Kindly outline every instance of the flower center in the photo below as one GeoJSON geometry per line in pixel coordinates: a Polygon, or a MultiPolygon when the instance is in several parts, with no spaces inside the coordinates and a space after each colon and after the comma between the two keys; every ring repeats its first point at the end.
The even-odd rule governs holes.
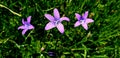
{"type": "Polygon", "coordinates": [[[84,20],[84,19],[81,15],[80,20],[84,20]]]}
{"type": "Polygon", "coordinates": [[[79,20],[79,21],[82,25],[85,21],[86,20],[79,20]]]}
{"type": "Polygon", "coordinates": [[[55,20],[57,21],[54,21],[55,26],[57,26],[60,22],[60,20],[55,20]]]}
{"type": "Polygon", "coordinates": [[[79,22],[83,24],[85,21],[86,20],[82,17],[81,16],[79,22]]]}
{"type": "Polygon", "coordinates": [[[31,23],[25,22],[25,27],[28,28],[29,28],[30,24],[31,23]]]}

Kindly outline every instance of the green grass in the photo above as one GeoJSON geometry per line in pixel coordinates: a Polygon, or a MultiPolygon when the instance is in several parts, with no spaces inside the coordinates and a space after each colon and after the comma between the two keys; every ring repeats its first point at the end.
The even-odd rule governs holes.
{"type": "Polygon", "coordinates": [[[65,0],[67,1],[61,0],[18,0],[20,1],[12,0],[0,0],[0,4],[2,7],[0,6],[0,58],[19,58],[17,57],[24,58],[50,58],[50,56],[48,54],[49,51],[54,51],[56,54],[55,58],[119,58],[120,56],[120,1],[118,0],[65,0]],[[70,22],[61,22],[64,24],[65,32],[64,34],[60,34],[58,30],[56,28],[46,31],[44,30],[45,26],[49,21],[44,17],[44,14],[49,13],[49,14],[53,14],[53,9],[56,8],[59,10],[61,17],[64,16],[68,17],[70,18],[70,22]],[[75,13],[83,14],[83,13],[88,10],[89,12],[89,18],[92,18],[94,21],[94,23],[91,23],[87,26],[89,26],[89,29],[87,31],[82,28],[84,27],[81,26],[74,28],[74,24],[77,20],[75,17],[75,13]],[[27,33],[23,36],[22,37],[21,31],[23,30],[17,30],[17,29],[21,24],[22,26],[22,21],[21,23],[22,18],[26,18],[31,15],[32,17],[31,25],[32,23],[35,27],[35,29],[33,30],[27,31],[27,33]],[[41,51],[42,46],[44,49],[44,51],[41,51]]]}

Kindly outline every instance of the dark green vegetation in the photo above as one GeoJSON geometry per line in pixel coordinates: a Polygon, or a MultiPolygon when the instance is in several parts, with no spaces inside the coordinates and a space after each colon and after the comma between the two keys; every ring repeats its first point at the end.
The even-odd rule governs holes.
{"type": "Polygon", "coordinates": [[[119,58],[120,56],[120,0],[65,0],[67,1],[61,0],[17,0],[19,1],[13,0],[0,0],[0,5],[3,4],[0,7],[0,58],[19,58],[17,57],[24,58],[49,58],[48,53],[50,51],[52,51],[56,53],[56,57],[60,58],[119,58]],[[61,16],[65,16],[70,18],[70,22],[67,22],[63,21],[62,23],[64,24],[65,32],[64,34],[59,33],[59,31],[55,28],[48,31],[45,31],[44,29],[45,25],[49,22],[44,16],[45,13],[53,14],[53,9],[56,8],[59,10],[61,16]],[[88,10],[89,12],[89,18],[92,18],[94,21],[94,23],[91,23],[87,26],[89,26],[89,29],[87,31],[81,26],[74,28],[74,24],[77,20],[75,17],[75,13],[77,13],[81,14],[88,10]],[[32,17],[31,25],[32,23],[35,27],[35,29],[33,30],[27,31],[27,33],[23,36],[22,37],[21,31],[23,30],[17,30],[18,27],[22,25],[22,21],[21,23],[22,18],[26,18],[31,15],[32,17]],[[44,51],[41,51],[42,46],[44,49],[44,51]],[[2,7],[3,5],[7,7],[2,7]],[[18,13],[18,15],[16,14],[14,13],[18,13]]]}

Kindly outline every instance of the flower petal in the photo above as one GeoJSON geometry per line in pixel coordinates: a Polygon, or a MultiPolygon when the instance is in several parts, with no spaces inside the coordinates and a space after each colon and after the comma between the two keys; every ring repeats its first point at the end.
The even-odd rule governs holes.
{"type": "Polygon", "coordinates": [[[31,20],[31,16],[27,17],[27,21],[29,24],[31,20]]]}
{"type": "Polygon", "coordinates": [[[25,26],[22,26],[18,27],[18,31],[20,29],[25,29],[25,26]]]}
{"type": "Polygon", "coordinates": [[[74,27],[78,27],[81,23],[78,21],[74,24],[74,27]]]}
{"type": "Polygon", "coordinates": [[[29,29],[34,29],[34,27],[35,26],[31,25],[30,24],[29,29]]]}
{"type": "Polygon", "coordinates": [[[86,19],[88,15],[88,11],[87,11],[83,14],[83,18],[86,19]]]}
{"type": "Polygon", "coordinates": [[[64,27],[62,23],[60,23],[57,25],[57,29],[61,32],[59,33],[64,33],[64,27]]]}
{"type": "Polygon", "coordinates": [[[54,16],[56,19],[60,19],[60,15],[58,9],[55,8],[53,12],[54,12],[54,16]]]}
{"type": "Polygon", "coordinates": [[[86,31],[87,29],[88,31],[88,27],[86,23],[83,23],[82,25],[86,31]]]}
{"type": "Polygon", "coordinates": [[[62,21],[61,22],[64,20],[69,21],[71,20],[67,17],[63,17],[59,19],[62,21]]]}
{"type": "Polygon", "coordinates": [[[45,16],[48,20],[53,21],[54,21],[54,17],[49,14],[45,14],[45,16]]]}
{"type": "Polygon", "coordinates": [[[48,30],[54,28],[55,26],[53,22],[49,22],[45,27],[45,30],[48,30]]]}
{"type": "Polygon", "coordinates": [[[81,15],[80,15],[77,13],[75,13],[76,18],[79,20],[80,20],[81,15]]]}
{"type": "Polygon", "coordinates": [[[24,29],[22,32],[22,35],[24,35],[28,29],[24,29]]]}
{"type": "Polygon", "coordinates": [[[22,20],[22,24],[25,24],[25,22],[23,18],[22,20]]]}
{"type": "Polygon", "coordinates": [[[87,20],[86,18],[86,23],[91,23],[95,21],[93,20],[88,18],[87,20]]]}

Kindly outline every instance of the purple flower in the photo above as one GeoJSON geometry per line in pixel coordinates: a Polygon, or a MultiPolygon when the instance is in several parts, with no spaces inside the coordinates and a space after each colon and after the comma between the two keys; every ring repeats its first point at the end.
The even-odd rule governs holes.
{"type": "Polygon", "coordinates": [[[69,18],[65,17],[60,18],[60,16],[59,11],[55,8],[53,12],[54,12],[54,16],[52,16],[49,14],[45,14],[45,16],[50,22],[45,26],[45,30],[47,30],[51,29],[55,27],[57,27],[57,29],[61,32],[59,33],[64,33],[64,27],[62,23],[61,23],[63,20],[70,21],[69,18]]]}
{"type": "Polygon", "coordinates": [[[75,13],[75,15],[78,20],[74,25],[74,27],[76,27],[80,25],[82,25],[86,31],[87,29],[88,31],[88,27],[87,24],[90,23],[94,22],[95,21],[89,18],[87,18],[88,14],[88,11],[86,11],[82,16],[77,13],[75,13]]]}
{"type": "Polygon", "coordinates": [[[34,28],[34,26],[30,24],[31,18],[31,17],[30,15],[27,19],[27,20],[26,22],[23,18],[22,21],[22,23],[23,25],[17,28],[19,29],[17,30],[22,29],[23,29],[22,34],[23,36],[25,34],[27,30],[35,29],[34,28]]]}
{"type": "Polygon", "coordinates": [[[50,56],[54,56],[57,55],[53,52],[48,52],[48,55],[50,56]]]}

